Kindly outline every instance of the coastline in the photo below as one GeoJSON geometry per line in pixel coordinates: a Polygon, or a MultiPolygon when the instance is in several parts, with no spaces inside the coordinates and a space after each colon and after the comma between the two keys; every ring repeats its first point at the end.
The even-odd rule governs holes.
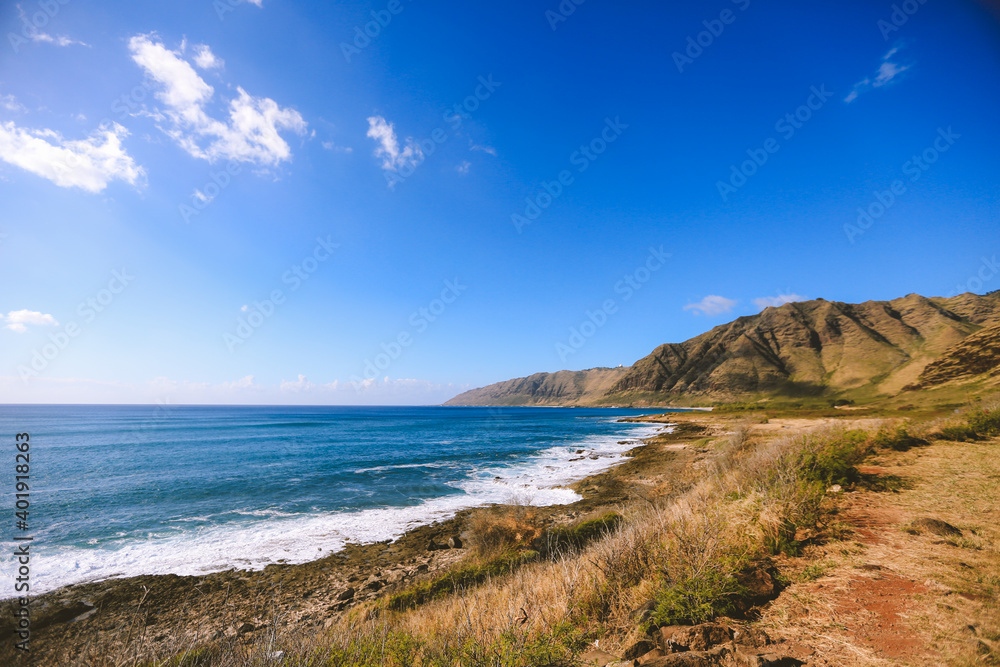
{"type": "MultiPolygon", "coordinates": [[[[370,601],[446,570],[465,557],[467,549],[446,547],[450,538],[464,541],[465,525],[473,508],[460,510],[451,518],[410,529],[394,541],[348,545],[340,551],[300,564],[270,564],[260,570],[228,570],[201,575],[143,575],[70,585],[32,598],[32,650],[29,657],[13,651],[12,599],[2,601],[5,622],[0,628],[0,659],[7,664],[46,664],[83,661],[90,651],[105,652],[126,641],[127,628],[138,628],[144,660],[162,657],[179,645],[197,645],[225,637],[238,636],[248,641],[283,627],[321,631],[330,621],[361,602],[370,601]]],[[[649,478],[685,468],[691,461],[681,442],[705,430],[684,412],[618,419],[623,422],[677,424],[677,428],[645,438],[612,466],[566,486],[583,497],[571,504],[535,507],[547,524],[565,523],[609,511],[650,491],[649,478]]]]}

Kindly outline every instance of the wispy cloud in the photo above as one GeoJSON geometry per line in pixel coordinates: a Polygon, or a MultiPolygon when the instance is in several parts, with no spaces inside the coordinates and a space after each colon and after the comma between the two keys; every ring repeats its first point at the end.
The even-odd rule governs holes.
{"type": "Polygon", "coordinates": [[[322,141],[321,145],[323,149],[332,151],[336,152],[349,153],[353,153],[353,148],[346,146],[340,146],[331,141],[322,141]]]}
{"type": "Polygon", "coordinates": [[[20,127],[12,121],[0,124],[0,159],[51,181],[61,187],[77,187],[94,193],[103,191],[110,181],[118,179],[134,185],[144,178],[145,172],[123,148],[121,140],[129,134],[126,129],[116,123],[109,128],[100,129],[84,140],[67,140],[51,129],[33,130],[20,127]]]}
{"type": "Polygon", "coordinates": [[[5,95],[0,95],[0,107],[1,107],[8,111],[22,113],[26,112],[27,110],[23,105],[19,103],[13,95],[7,94],[5,95]]]}
{"type": "Polygon", "coordinates": [[[168,122],[161,129],[193,157],[213,162],[222,158],[268,166],[291,159],[291,150],[279,132],[285,130],[301,135],[306,133],[307,124],[297,110],[281,107],[273,99],[250,96],[242,87],[237,86],[237,98],[229,100],[229,118],[225,122],[209,116],[206,109],[215,91],[178,52],[167,48],[153,35],[138,35],[130,38],[129,45],[133,60],[162,88],[155,96],[165,107],[150,115],[168,122]]]}
{"type": "Polygon", "coordinates": [[[690,304],[684,306],[684,310],[688,310],[693,311],[697,314],[709,316],[723,314],[732,310],[738,302],[718,295],[708,295],[699,302],[690,304]]]}
{"type": "Polygon", "coordinates": [[[455,167],[457,172],[463,175],[468,174],[472,164],[468,161],[464,161],[455,167]]]}
{"type": "Polygon", "coordinates": [[[798,302],[807,300],[807,297],[796,294],[779,294],[781,295],[766,297],[761,297],[751,300],[755,305],[762,310],[768,307],[777,307],[789,303],[798,302]]]}
{"type": "MultiPolygon", "coordinates": [[[[31,311],[26,310],[11,311],[7,314],[5,328],[18,333],[23,333],[27,332],[27,325],[42,326],[58,326],[58,323],[52,315],[48,314],[44,314],[38,311],[31,311]]],[[[0,319],[4,319],[1,314],[0,319]]]]}
{"type": "Polygon", "coordinates": [[[394,125],[381,116],[372,116],[367,119],[369,126],[366,136],[374,140],[378,144],[373,154],[382,161],[382,170],[396,172],[403,168],[416,166],[423,158],[423,154],[415,139],[407,137],[402,148],[395,132],[394,125]]]}
{"type": "Polygon", "coordinates": [[[486,153],[492,156],[497,156],[497,152],[495,148],[491,146],[475,144],[474,142],[470,141],[470,150],[481,151],[486,153]]]}
{"type": "Polygon", "coordinates": [[[55,36],[42,32],[38,26],[38,24],[33,22],[27,15],[21,4],[18,4],[17,7],[20,19],[25,26],[30,26],[31,30],[24,30],[21,34],[25,35],[29,40],[33,42],[53,44],[60,47],[65,47],[73,45],[79,45],[89,47],[89,45],[81,41],[74,40],[64,35],[55,36]]]}
{"type": "Polygon", "coordinates": [[[901,65],[892,60],[901,47],[894,47],[883,56],[876,72],[873,77],[867,77],[856,83],[844,101],[848,103],[853,102],[861,94],[869,90],[886,86],[902,73],[910,69],[910,65],[901,65]]]}

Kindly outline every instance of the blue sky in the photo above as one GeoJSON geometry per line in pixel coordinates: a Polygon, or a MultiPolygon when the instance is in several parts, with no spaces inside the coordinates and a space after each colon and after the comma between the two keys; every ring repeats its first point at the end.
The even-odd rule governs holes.
{"type": "Polygon", "coordinates": [[[220,0],[125,3],[57,1],[3,5],[0,28],[0,402],[282,403],[437,403],[466,388],[537,372],[631,363],[662,343],[681,341],[765,305],[816,297],[849,302],[998,289],[1000,146],[1000,22],[988,6],[970,1],[796,3],[722,0],[690,6],[648,2],[425,2],[408,0],[328,3],[220,0]]]}

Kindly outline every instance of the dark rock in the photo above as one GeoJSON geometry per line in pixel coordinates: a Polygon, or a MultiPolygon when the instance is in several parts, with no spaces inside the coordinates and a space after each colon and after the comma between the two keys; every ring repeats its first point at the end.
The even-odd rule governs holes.
{"type": "Polygon", "coordinates": [[[660,648],[668,653],[673,653],[693,651],[703,651],[724,643],[729,642],[732,638],[732,632],[728,626],[715,623],[706,623],[694,626],[667,626],[659,629],[658,642],[660,648]]]}
{"type": "Polygon", "coordinates": [[[777,581],[778,570],[768,559],[753,564],[736,575],[738,583],[744,589],[744,594],[734,601],[737,609],[743,616],[753,608],[761,606],[774,599],[781,593],[781,586],[777,581]]]}
{"type": "Polygon", "coordinates": [[[365,584],[365,590],[377,591],[384,587],[384,583],[381,581],[376,579],[365,584]]]}
{"type": "Polygon", "coordinates": [[[618,657],[597,648],[595,648],[583,653],[580,657],[580,662],[589,667],[604,667],[612,663],[621,661],[618,657]]]}
{"type": "Polygon", "coordinates": [[[447,548],[446,546],[439,544],[432,539],[428,543],[426,550],[431,551],[442,550],[447,548]]]}
{"type": "Polygon", "coordinates": [[[733,640],[736,645],[754,648],[762,648],[771,644],[772,642],[770,638],[764,630],[754,627],[742,626],[733,629],[733,640]]]}
{"type": "Polygon", "coordinates": [[[337,596],[337,601],[344,601],[353,599],[356,593],[356,589],[349,587],[337,596]]]}
{"type": "Polygon", "coordinates": [[[627,660],[631,660],[636,659],[656,649],[655,645],[650,640],[640,640],[633,644],[623,652],[622,657],[627,660]]]}
{"type": "Polygon", "coordinates": [[[734,664],[740,667],[797,667],[804,664],[804,662],[793,657],[774,653],[752,654],[737,652],[734,656],[734,664]]]}
{"type": "Polygon", "coordinates": [[[636,663],[642,667],[656,659],[668,655],[658,648],[654,648],[654,649],[636,659],[636,663]]]}
{"type": "Polygon", "coordinates": [[[941,520],[932,518],[921,518],[912,522],[912,526],[919,530],[926,531],[941,536],[960,536],[963,534],[961,530],[941,520]]]}
{"type": "Polygon", "coordinates": [[[718,646],[708,651],[694,651],[671,654],[656,658],[643,663],[643,667],[720,667],[733,665],[734,654],[728,646],[718,646]]]}
{"type": "Polygon", "coordinates": [[[257,629],[253,624],[249,623],[242,623],[237,630],[237,634],[242,635],[247,633],[252,632],[257,629]]]}
{"type": "Polygon", "coordinates": [[[448,547],[452,549],[462,549],[464,545],[461,539],[457,536],[453,536],[448,539],[448,547]]]}

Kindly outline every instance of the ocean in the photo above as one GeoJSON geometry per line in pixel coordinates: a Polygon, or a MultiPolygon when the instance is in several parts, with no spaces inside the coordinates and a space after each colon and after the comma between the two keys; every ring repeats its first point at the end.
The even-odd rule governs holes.
{"type": "MultiPolygon", "coordinates": [[[[137,406],[6,406],[0,406],[0,433],[4,441],[0,477],[5,543],[13,546],[13,536],[31,536],[31,592],[36,595],[68,584],[142,574],[200,574],[232,568],[259,569],[273,562],[299,563],[317,559],[352,542],[370,542],[396,538],[409,528],[449,517],[462,508],[515,501],[537,505],[567,504],[580,498],[562,485],[617,464],[624,453],[663,426],[616,422],[619,417],[656,413],[663,410],[522,408],[137,406]],[[30,433],[30,506],[26,527],[15,527],[15,433],[30,433]]],[[[4,557],[2,598],[14,597],[15,560],[4,557]]]]}

